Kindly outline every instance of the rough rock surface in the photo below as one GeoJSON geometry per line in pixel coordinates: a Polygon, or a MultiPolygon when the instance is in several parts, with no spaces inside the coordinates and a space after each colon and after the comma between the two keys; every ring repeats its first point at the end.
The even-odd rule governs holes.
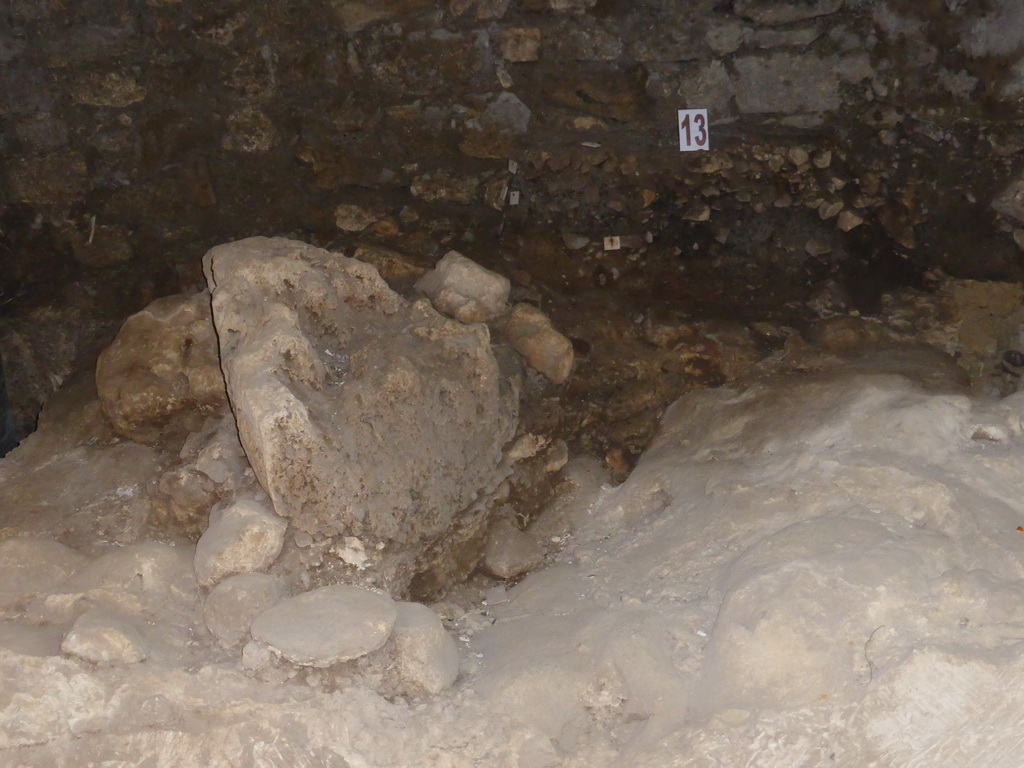
{"type": "Polygon", "coordinates": [[[191,296],[174,296],[156,301],[144,310],[126,320],[114,342],[101,354],[97,363],[97,389],[106,414],[117,432],[139,442],[154,442],[162,430],[175,416],[210,413],[224,403],[225,394],[209,307],[209,295],[204,292],[191,296]]]}
{"type": "Polygon", "coordinates": [[[195,563],[196,579],[204,586],[210,586],[230,575],[264,570],[274,563],[282,549],[288,522],[255,501],[240,500],[212,515],[210,525],[196,544],[195,563]]]}
{"type": "Polygon", "coordinates": [[[563,383],[571,373],[574,355],[571,341],[552,327],[550,319],[539,309],[529,304],[517,304],[505,320],[504,333],[509,342],[524,358],[529,365],[557,384],[563,383]]]}
{"type": "Polygon", "coordinates": [[[139,633],[129,622],[99,610],[91,610],[81,615],[75,622],[64,638],[61,648],[64,653],[98,665],[133,664],[143,661],[147,655],[147,649],[139,633]]]}
{"type": "Polygon", "coordinates": [[[353,538],[368,557],[354,566],[335,556],[323,555],[348,574],[401,592],[415,574],[422,549],[460,520],[460,514],[502,480],[502,447],[515,432],[518,390],[491,352],[487,329],[481,325],[466,326],[439,316],[426,301],[409,303],[390,290],[371,266],[291,240],[255,238],[212,249],[204,261],[213,296],[213,310],[229,395],[246,455],[277,513],[316,543],[336,541],[348,549],[353,538]]]}
{"type": "Polygon", "coordinates": [[[416,603],[401,602],[396,604],[397,617],[392,630],[391,639],[394,645],[393,655],[397,676],[403,688],[412,693],[436,694],[450,687],[457,679],[459,668],[459,653],[454,641],[435,612],[426,606],[416,603]]]}
{"type": "Polygon", "coordinates": [[[294,664],[324,667],[363,656],[382,647],[390,635],[397,617],[396,604],[388,597],[362,588],[340,585],[333,585],[319,588],[283,601],[255,616],[250,629],[253,638],[294,664]]]}
{"type": "Polygon", "coordinates": [[[491,528],[481,564],[488,572],[501,579],[509,579],[520,575],[538,565],[543,560],[543,552],[532,539],[507,520],[499,520],[491,528]]]}
{"type": "Polygon", "coordinates": [[[283,584],[280,578],[260,573],[245,573],[226,578],[215,586],[203,602],[203,616],[207,627],[213,636],[226,647],[240,646],[249,636],[249,628],[253,618],[283,598],[283,584]]]}

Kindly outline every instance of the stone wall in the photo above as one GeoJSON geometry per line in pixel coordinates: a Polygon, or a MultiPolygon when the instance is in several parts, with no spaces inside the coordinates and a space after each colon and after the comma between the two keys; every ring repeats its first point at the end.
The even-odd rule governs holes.
{"type": "MultiPolygon", "coordinates": [[[[214,243],[255,234],[290,234],[323,246],[385,245],[428,267],[452,245],[550,300],[599,288],[718,314],[805,310],[808,300],[871,309],[882,286],[915,282],[929,266],[973,278],[1019,279],[1024,216],[1009,184],[1020,171],[1023,65],[1018,2],[816,0],[796,3],[767,0],[511,0],[268,2],[260,0],[59,3],[55,0],[11,0],[0,28],[0,186],[0,322],[14,322],[40,310],[85,302],[67,359],[41,361],[52,372],[108,340],[118,321],[154,297],[201,285],[199,258],[214,243]],[[679,108],[708,108],[711,152],[679,153],[675,114],[679,108]],[[604,237],[619,237],[617,250],[605,250],[604,237]]],[[[13,407],[29,422],[36,401],[12,390],[13,407]]],[[[44,322],[65,329],[66,313],[51,311],[44,322]]]]}

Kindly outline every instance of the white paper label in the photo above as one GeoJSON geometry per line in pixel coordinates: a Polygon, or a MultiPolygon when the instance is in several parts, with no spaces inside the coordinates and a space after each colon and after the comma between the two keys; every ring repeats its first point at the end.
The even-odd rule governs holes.
{"type": "Polygon", "coordinates": [[[511,206],[515,206],[519,204],[520,200],[520,192],[516,190],[510,193],[509,198],[509,203],[511,206]]]}
{"type": "Polygon", "coordinates": [[[518,167],[518,161],[509,159],[507,168],[509,173],[513,175],[517,173],[518,167]]]}
{"type": "Polygon", "coordinates": [[[609,251],[618,251],[621,247],[620,236],[607,236],[603,238],[604,250],[609,251]]]}
{"type": "Polygon", "coordinates": [[[707,109],[690,109],[688,110],[678,110],[678,122],[680,150],[684,152],[709,150],[709,129],[707,109]]]}

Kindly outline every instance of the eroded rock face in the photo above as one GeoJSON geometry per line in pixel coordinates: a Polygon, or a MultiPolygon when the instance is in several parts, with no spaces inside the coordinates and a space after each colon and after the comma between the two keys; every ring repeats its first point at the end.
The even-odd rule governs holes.
{"type": "Polygon", "coordinates": [[[202,292],[191,296],[175,296],[159,299],[126,321],[112,344],[101,354],[97,363],[97,388],[104,411],[117,432],[139,442],[153,442],[168,423],[177,415],[210,413],[224,403],[225,395],[210,316],[208,293],[202,292]]]}
{"type": "Polygon", "coordinates": [[[408,302],[392,291],[370,265],[287,239],[253,238],[211,249],[204,260],[229,396],[246,456],[278,514],[289,520],[306,557],[299,558],[326,582],[330,574],[402,591],[417,571],[419,554],[452,527],[485,526],[484,517],[460,514],[501,482],[502,447],[514,434],[517,416],[517,387],[492,354],[486,326],[469,326],[441,317],[426,301],[408,302]]]}

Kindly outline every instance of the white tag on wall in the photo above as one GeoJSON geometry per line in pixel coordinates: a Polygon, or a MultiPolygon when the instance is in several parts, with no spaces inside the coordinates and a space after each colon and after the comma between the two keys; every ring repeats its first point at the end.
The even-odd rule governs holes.
{"type": "Polygon", "coordinates": [[[512,206],[518,205],[520,201],[520,192],[517,190],[515,190],[510,192],[509,199],[509,204],[512,206]]]}
{"type": "Polygon", "coordinates": [[[708,114],[707,109],[689,109],[687,110],[678,110],[678,123],[680,150],[684,152],[709,150],[709,131],[708,114]]]}

